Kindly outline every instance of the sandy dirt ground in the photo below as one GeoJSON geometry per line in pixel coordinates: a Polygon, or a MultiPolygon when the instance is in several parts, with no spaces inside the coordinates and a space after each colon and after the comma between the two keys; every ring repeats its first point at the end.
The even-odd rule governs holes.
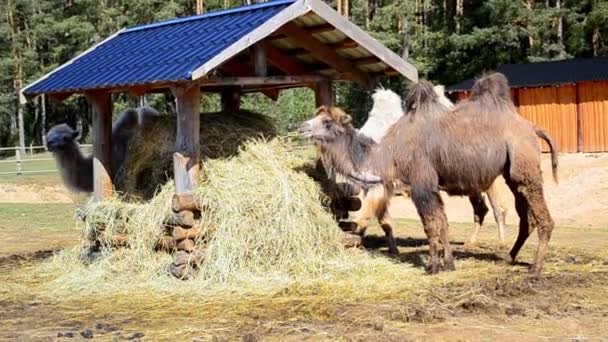
{"type": "Polygon", "coordinates": [[[47,185],[25,184],[14,184],[0,183],[0,203],[73,203],[76,195],[72,194],[62,185],[47,185]]]}
{"type": "MultiPolygon", "coordinates": [[[[584,154],[560,154],[559,159],[559,184],[555,184],[551,175],[550,159],[548,155],[543,155],[543,169],[545,181],[545,192],[550,211],[557,226],[588,227],[608,227],[608,154],[603,153],[591,154],[584,154]]],[[[472,222],[473,218],[472,208],[467,197],[450,197],[443,194],[448,220],[455,222],[472,222]]],[[[391,214],[395,217],[417,219],[416,209],[408,198],[396,197],[391,204],[391,214]]],[[[503,199],[508,206],[507,224],[517,224],[519,220],[514,208],[514,199],[501,177],[497,181],[500,187],[503,199]]],[[[485,222],[490,224],[494,224],[494,219],[490,211],[485,222]]]]}
{"type": "MultiPolygon", "coordinates": [[[[9,223],[0,227],[0,275],[0,340],[45,341],[94,339],[104,341],[140,340],[243,341],[548,341],[604,341],[608,340],[608,219],[608,154],[571,154],[560,156],[560,185],[553,185],[547,157],[543,162],[548,203],[557,224],[545,266],[546,274],[539,279],[523,276],[526,264],[516,266],[504,265],[501,261],[507,251],[496,248],[492,214],[487,217],[488,229],[481,230],[479,247],[465,247],[463,243],[468,237],[473,212],[466,198],[446,198],[447,213],[451,222],[450,237],[453,242],[458,267],[471,260],[487,263],[493,268],[499,268],[502,276],[477,284],[463,281],[463,285],[448,283],[429,292],[426,302],[433,304],[437,312],[412,301],[385,300],[356,303],[334,301],[324,302],[315,297],[291,299],[282,303],[280,298],[257,304],[240,303],[232,307],[225,303],[218,303],[218,312],[213,314],[204,308],[188,308],[188,315],[170,301],[161,306],[112,299],[111,305],[102,299],[90,298],[81,301],[43,300],[28,293],[29,283],[14,283],[14,273],[43,261],[59,249],[77,245],[80,232],[74,228],[73,205],[64,205],[63,213],[56,207],[42,213],[46,222],[32,222],[24,213],[16,211],[9,223]],[[36,238],[21,244],[25,231],[36,238]],[[13,283],[11,291],[2,282],[13,283]],[[20,296],[13,296],[16,288],[20,296]]],[[[395,231],[400,251],[397,261],[422,267],[428,254],[424,233],[409,199],[396,198],[391,209],[393,215],[404,219],[398,220],[395,231]]],[[[0,183],[0,202],[50,203],[74,203],[76,199],[60,186],[10,185],[0,183]]],[[[375,225],[365,243],[367,248],[385,254],[386,248],[381,230],[375,225]]],[[[520,261],[531,262],[537,240],[535,233],[527,243],[520,261]]],[[[511,205],[506,223],[516,224],[518,220],[507,192],[505,198],[511,205]]],[[[507,228],[508,246],[512,245],[516,234],[515,227],[511,226],[507,228]]],[[[37,211],[45,210],[43,204],[33,204],[37,211]]]]}

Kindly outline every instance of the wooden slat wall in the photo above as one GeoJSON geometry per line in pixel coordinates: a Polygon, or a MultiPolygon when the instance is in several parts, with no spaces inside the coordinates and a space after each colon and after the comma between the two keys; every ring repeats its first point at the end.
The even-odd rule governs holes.
{"type": "MultiPolygon", "coordinates": [[[[564,85],[559,87],[529,88],[522,88],[518,90],[519,113],[527,119],[548,131],[557,143],[559,152],[577,152],[577,121],[576,88],[574,85],[564,85]]],[[[543,142],[543,151],[548,151],[548,146],[543,142]]]]}
{"type": "Polygon", "coordinates": [[[582,144],[583,152],[603,152],[608,151],[608,82],[586,82],[579,84],[579,95],[580,107],[582,118],[582,144]]]}

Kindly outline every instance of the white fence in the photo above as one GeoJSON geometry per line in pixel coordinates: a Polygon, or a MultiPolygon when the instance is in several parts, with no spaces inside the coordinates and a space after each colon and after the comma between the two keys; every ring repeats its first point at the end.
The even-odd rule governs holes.
{"type": "MultiPolygon", "coordinates": [[[[24,174],[47,173],[57,172],[58,171],[53,162],[54,159],[46,153],[39,153],[42,152],[46,152],[47,150],[45,146],[35,146],[31,145],[25,149],[26,151],[24,155],[19,146],[11,147],[4,147],[0,148],[0,153],[4,154],[5,151],[14,151],[14,158],[10,157],[4,159],[0,159],[0,176],[5,175],[20,175],[24,174]],[[35,163],[45,162],[44,167],[31,170],[28,170],[28,165],[35,163]],[[9,165],[14,163],[14,171],[6,171],[7,167],[4,165],[9,165]]],[[[86,145],[79,145],[88,150],[92,149],[92,145],[86,145]]]]}

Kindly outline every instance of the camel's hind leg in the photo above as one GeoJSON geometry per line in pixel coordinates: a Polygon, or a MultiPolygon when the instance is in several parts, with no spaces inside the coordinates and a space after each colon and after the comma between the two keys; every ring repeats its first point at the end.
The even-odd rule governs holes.
{"type": "Polygon", "coordinates": [[[411,196],[423,223],[424,229],[429,241],[430,259],[428,269],[429,273],[434,274],[439,271],[438,254],[439,242],[441,241],[444,247],[444,262],[446,270],[455,270],[451,246],[448,237],[448,225],[441,198],[438,192],[421,188],[412,187],[411,196]]]}
{"type": "Polygon", "coordinates": [[[543,262],[551,235],[554,227],[554,223],[551,217],[543,195],[543,182],[539,162],[532,163],[522,157],[524,168],[519,165],[513,165],[509,173],[505,175],[505,179],[514,195],[516,203],[516,209],[520,218],[519,234],[515,243],[510,253],[511,261],[515,262],[517,256],[521,248],[534,229],[538,229],[539,242],[534,265],[531,267],[531,271],[538,276],[542,270],[543,262]]]}
{"type": "Polygon", "coordinates": [[[493,212],[496,224],[497,224],[498,230],[499,240],[502,247],[505,243],[505,226],[506,216],[507,210],[502,204],[500,193],[495,183],[485,192],[490,202],[493,212]]]}
{"type": "Polygon", "coordinates": [[[484,219],[488,211],[488,209],[483,198],[482,194],[478,194],[469,196],[469,200],[472,205],[474,213],[474,222],[473,231],[467,243],[469,245],[475,245],[479,231],[483,224],[484,219]]]}

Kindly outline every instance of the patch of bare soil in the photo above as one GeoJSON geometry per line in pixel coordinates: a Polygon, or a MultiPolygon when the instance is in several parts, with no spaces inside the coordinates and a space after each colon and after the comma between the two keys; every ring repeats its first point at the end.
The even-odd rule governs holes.
{"type": "MultiPolygon", "coordinates": [[[[608,227],[608,153],[584,154],[560,154],[559,159],[559,184],[555,184],[552,179],[550,165],[550,159],[548,155],[543,155],[543,170],[545,181],[545,194],[551,214],[557,226],[590,227],[608,227]]],[[[447,215],[450,221],[461,222],[472,222],[473,215],[471,206],[467,198],[461,197],[452,197],[442,194],[445,204],[447,215]]],[[[409,198],[397,197],[392,200],[391,212],[394,217],[418,219],[416,211],[409,198]]],[[[498,181],[505,202],[508,206],[507,224],[518,224],[519,220],[514,208],[514,199],[501,177],[498,181]]],[[[491,211],[486,218],[486,223],[494,223],[491,211]]]]}
{"type": "MultiPolygon", "coordinates": [[[[540,279],[528,276],[525,262],[517,266],[506,265],[501,262],[504,251],[498,250],[490,243],[494,236],[491,230],[482,230],[480,247],[466,249],[462,242],[469,232],[456,223],[452,234],[460,277],[419,289],[410,296],[355,302],[344,299],[325,300],[312,294],[292,297],[279,294],[272,298],[244,298],[239,302],[224,302],[199,307],[196,303],[186,306],[169,298],[162,302],[130,301],[118,296],[110,298],[85,298],[75,301],[38,299],[25,281],[20,288],[6,289],[0,285],[0,339],[45,340],[94,337],[103,340],[133,340],[137,339],[215,341],[231,340],[258,341],[309,341],[330,340],[353,341],[465,341],[562,340],[605,340],[608,335],[608,259],[605,249],[608,239],[608,230],[561,228],[556,231],[545,265],[545,273],[540,279]],[[467,278],[471,268],[488,267],[501,270],[495,276],[467,278]]],[[[416,222],[399,222],[397,232],[401,263],[421,266],[429,252],[421,227],[416,222]]],[[[27,269],[51,254],[46,252],[0,259],[0,283],[10,275],[10,269],[21,267],[27,269]]],[[[383,255],[387,248],[381,235],[366,238],[366,247],[383,255]]],[[[522,252],[520,261],[532,261],[536,243],[532,238],[522,252]]],[[[378,227],[371,227],[371,234],[382,234],[378,227]]],[[[513,237],[511,233],[508,237],[511,244],[513,237]]]]}
{"type": "Polygon", "coordinates": [[[0,203],[74,203],[79,200],[80,196],[69,192],[63,185],[53,185],[19,184],[0,184],[0,203]]]}

